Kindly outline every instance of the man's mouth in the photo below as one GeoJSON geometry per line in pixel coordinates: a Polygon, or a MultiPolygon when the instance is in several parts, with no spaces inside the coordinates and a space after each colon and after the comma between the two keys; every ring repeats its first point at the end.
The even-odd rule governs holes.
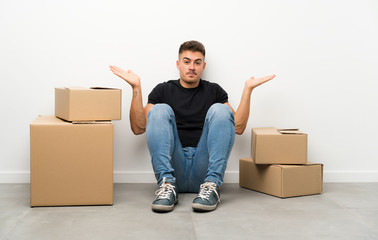
{"type": "Polygon", "coordinates": [[[188,72],[187,75],[198,75],[194,72],[188,72]]]}

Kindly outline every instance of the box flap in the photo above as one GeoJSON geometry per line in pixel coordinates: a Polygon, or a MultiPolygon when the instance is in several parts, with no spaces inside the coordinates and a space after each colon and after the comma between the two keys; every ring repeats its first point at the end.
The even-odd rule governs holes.
{"type": "Polygon", "coordinates": [[[58,125],[77,124],[112,124],[112,121],[108,120],[104,120],[88,121],[67,121],[58,117],[54,116],[46,116],[40,115],[30,124],[33,125],[58,125]]]}
{"type": "Polygon", "coordinates": [[[263,128],[253,128],[252,130],[255,134],[264,135],[274,135],[279,134],[276,128],[272,127],[265,127],[263,128]]]}
{"type": "Polygon", "coordinates": [[[324,165],[322,163],[318,163],[308,162],[304,165],[324,165]]]}
{"type": "Polygon", "coordinates": [[[304,134],[304,133],[299,131],[299,129],[277,129],[278,132],[282,134],[304,134]]]}
{"type": "Polygon", "coordinates": [[[95,120],[93,121],[72,121],[72,124],[110,124],[113,122],[109,120],[95,120]]]}
{"type": "Polygon", "coordinates": [[[30,124],[33,125],[61,125],[70,124],[70,122],[68,122],[62,119],[58,118],[54,116],[46,116],[40,115],[30,124]]]}
{"type": "Polygon", "coordinates": [[[320,165],[324,165],[320,163],[316,163],[308,162],[305,164],[281,164],[273,165],[281,168],[296,168],[306,166],[320,165]]]}
{"type": "Polygon", "coordinates": [[[97,90],[120,90],[116,88],[101,87],[90,87],[90,89],[97,90]]]}
{"type": "Polygon", "coordinates": [[[75,90],[91,90],[89,89],[98,90],[121,90],[117,88],[101,87],[93,87],[87,88],[89,87],[72,86],[67,86],[69,87],[59,87],[55,88],[58,89],[75,90]]]}
{"type": "Polygon", "coordinates": [[[64,87],[64,89],[71,90],[86,90],[89,88],[75,86],[71,86],[69,87],[64,87]]]}
{"type": "Polygon", "coordinates": [[[254,162],[252,158],[241,158],[240,160],[252,162],[254,162]]]}

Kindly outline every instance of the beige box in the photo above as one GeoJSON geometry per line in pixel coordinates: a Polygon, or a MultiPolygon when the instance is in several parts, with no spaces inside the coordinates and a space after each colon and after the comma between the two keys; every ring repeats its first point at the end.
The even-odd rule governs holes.
{"type": "Polygon", "coordinates": [[[253,159],[249,158],[240,159],[239,164],[239,180],[240,186],[246,188],[283,198],[315,194],[319,194],[322,193],[323,178],[323,165],[315,163],[308,163],[304,165],[258,165],[254,163],[253,159]]]}
{"type": "Polygon", "coordinates": [[[121,89],[103,88],[95,88],[67,87],[65,88],[55,88],[55,116],[68,121],[85,121],[108,120],[121,120],[121,89]]]}
{"type": "Polygon", "coordinates": [[[273,127],[266,128],[252,128],[252,147],[251,156],[254,160],[256,164],[307,164],[307,134],[301,132],[297,129],[277,129],[273,127]]]}
{"type": "Polygon", "coordinates": [[[30,124],[30,173],[31,191],[30,206],[55,206],[78,205],[113,205],[113,124],[111,121],[99,123],[83,124],[79,124],[67,122],[53,116],[40,116],[30,124]]]}

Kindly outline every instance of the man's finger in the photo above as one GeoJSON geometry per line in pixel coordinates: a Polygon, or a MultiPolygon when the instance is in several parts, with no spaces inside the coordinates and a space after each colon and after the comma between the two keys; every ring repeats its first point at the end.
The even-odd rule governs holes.
{"type": "Polygon", "coordinates": [[[114,70],[119,71],[119,72],[123,70],[122,69],[116,66],[112,65],[109,67],[114,70]]]}
{"type": "Polygon", "coordinates": [[[261,78],[262,83],[263,82],[266,82],[274,78],[276,75],[274,74],[275,75],[266,76],[261,78]]]}
{"type": "Polygon", "coordinates": [[[276,75],[274,75],[276,74],[264,77],[264,79],[270,80],[274,78],[276,75]]]}

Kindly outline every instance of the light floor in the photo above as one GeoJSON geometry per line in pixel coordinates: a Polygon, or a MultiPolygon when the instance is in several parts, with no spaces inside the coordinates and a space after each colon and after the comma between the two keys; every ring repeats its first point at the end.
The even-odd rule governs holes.
{"type": "Polygon", "coordinates": [[[29,184],[0,184],[0,240],[36,239],[40,240],[81,239],[103,239],[107,240],[116,239],[210,239],[311,239],[378,239],[378,183],[324,183],[324,194],[309,196],[283,199],[241,188],[236,184],[224,184],[221,190],[221,202],[217,210],[207,213],[196,213],[191,210],[191,202],[195,194],[180,194],[179,203],[173,212],[162,214],[158,214],[151,211],[150,207],[156,188],[155,184],[115,184],[114,193],[114,206],[58,207],[47,207],[29,208],[29,184]]]}

